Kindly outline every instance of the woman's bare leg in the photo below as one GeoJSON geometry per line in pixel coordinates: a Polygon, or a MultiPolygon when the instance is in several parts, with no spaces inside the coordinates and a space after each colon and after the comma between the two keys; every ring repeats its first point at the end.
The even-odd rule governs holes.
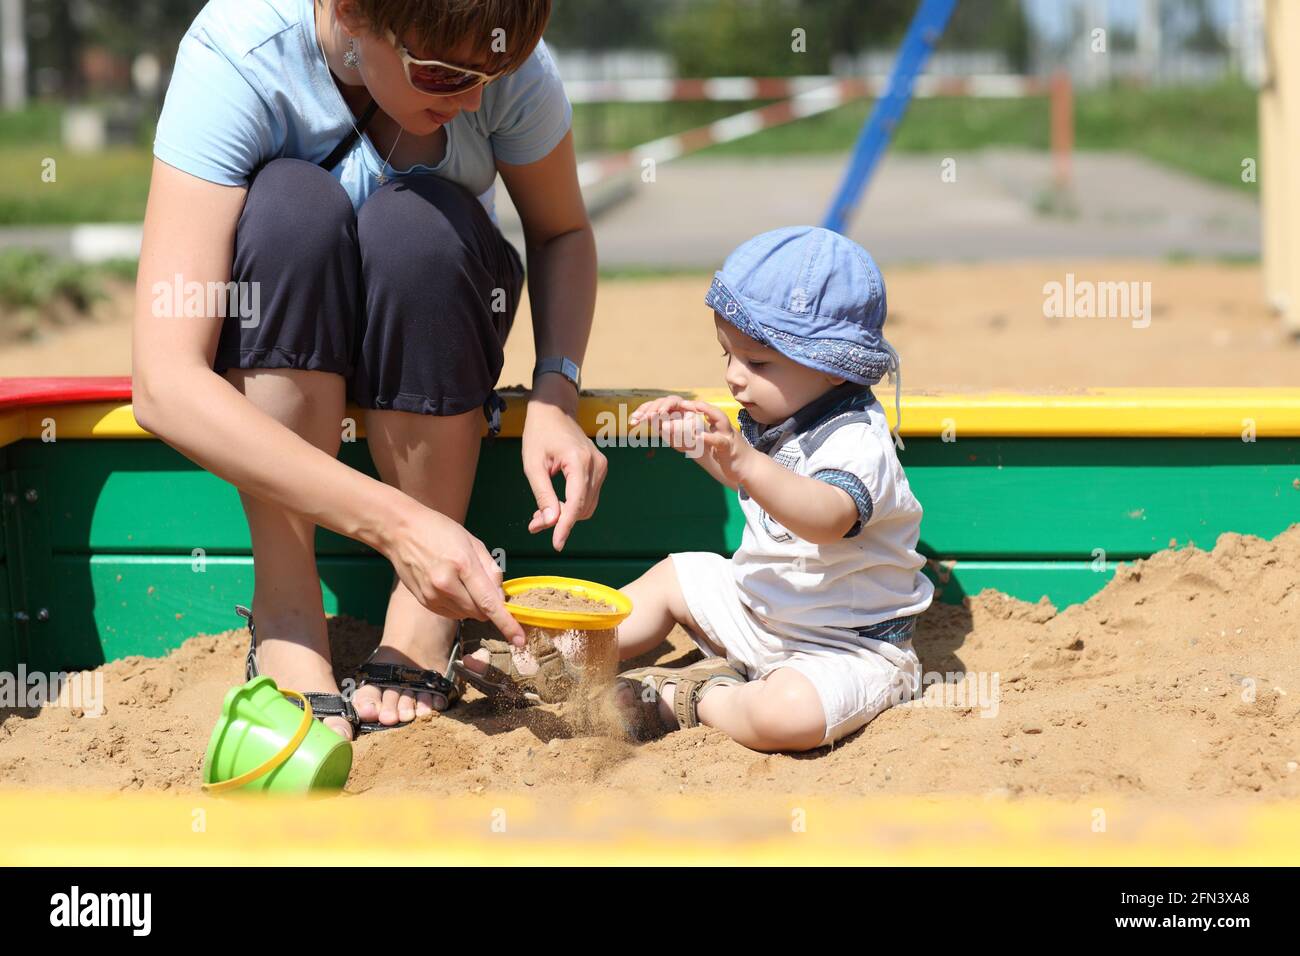
{"type": "MultiPolygon", "coordinates": [[[[380,478],[427,506],[462,524],[465,519],[478,460],[484,418],[480,409],[458,415],[434,416],[394,411],[369,410],[366,415],[367,441],[380,478]]],[[[394,579],[381,644],[373,659],[380,663],[392,663],[445,673],[457,622],[428,611],[400,581],[394,579]]],[[[393,725],[447,706],[447,700],[423,692],[419,695],[366,685],[357,689],[352,700],[361,719],[393,725]]]]}
{"type": "MultiPolygon", "coordinates": [[[[315,524],[300,515],[241,493],[241,499],[248,522],[254,559],[255,586],[252,607],[258,638],[259,672],[271,677],[281,686],[300,691],[339,693],[332,668],[314,546],[315,524]]],[[[325,372],[284,369],[231,369],[224,374],[253,404],[323,451],[335,455],[340,445],[346,386],[341,376],[325,372]]],[[[347,738],[351,736],[350,727],[341,718],[325,718],[325,724],[347,738]]],[[[253,449],[248,453],[274,455],[274,449],[253,449]]]]}

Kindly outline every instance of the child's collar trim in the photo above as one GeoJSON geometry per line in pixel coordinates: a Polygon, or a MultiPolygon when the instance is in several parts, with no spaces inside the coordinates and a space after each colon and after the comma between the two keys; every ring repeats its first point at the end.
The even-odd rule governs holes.
{"type": "Polygon", "coordinates": [[[742,407],[737,416],[742,434],[753,447],[762,452],[769,453],[782,445],[791,437],[805,433],[832,416],[853,408],[866,408],[875,403],[875,397],[870,387],[847,381],[810,402],[781,423],[771,426],[762,426],[742,407]]]}

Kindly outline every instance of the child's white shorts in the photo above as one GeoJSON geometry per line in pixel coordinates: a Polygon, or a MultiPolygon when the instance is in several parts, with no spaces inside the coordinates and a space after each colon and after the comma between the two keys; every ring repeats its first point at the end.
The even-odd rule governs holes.
{"type": "MultiPolygon", "coordinates": [[[[776,633],[765,625],[743,604],[729,558],[710,552],[672,553],[671,557],[686,604],[705,634],[726,652],[726,661],[750,680],[760,679],[780,667],[792,668],[802,674],[815,686],[823,705],[826,729],[823,747],[859,729],[891,705],[911,699],[921,685],[921,666],[910,641],[901,644],[858,637],[858,646],[848,642],[832,646],[801,640],[776,633]]],[[[696,640],[705,655],[717,656],[713,650],[696,640]]]]}

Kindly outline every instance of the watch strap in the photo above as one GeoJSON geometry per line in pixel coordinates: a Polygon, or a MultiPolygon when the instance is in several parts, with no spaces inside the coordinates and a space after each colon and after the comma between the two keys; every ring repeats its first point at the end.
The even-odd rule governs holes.
{"type": "Polygon", "coordinates": [[[539,374],[550,373],[559,373],[569,380],[576,388],[580,389],[580,366],[570,359],[560,356],[551,356],[539,359],[536,363],[533,372],[534,382],[539,374]]]}

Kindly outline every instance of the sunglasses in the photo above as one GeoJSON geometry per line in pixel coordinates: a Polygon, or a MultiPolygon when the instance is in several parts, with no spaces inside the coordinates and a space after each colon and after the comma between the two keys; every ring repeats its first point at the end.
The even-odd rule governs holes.
{"type": "Polygon", "coordinates": [[[504,71],[487,73],[435,60],[422,60],[414,57],[390,29],[386,35],[401,58],[408,82],[416,91],[433,96],[449,96],[464,93],[491,82],[503,75],[504,71]]]}

